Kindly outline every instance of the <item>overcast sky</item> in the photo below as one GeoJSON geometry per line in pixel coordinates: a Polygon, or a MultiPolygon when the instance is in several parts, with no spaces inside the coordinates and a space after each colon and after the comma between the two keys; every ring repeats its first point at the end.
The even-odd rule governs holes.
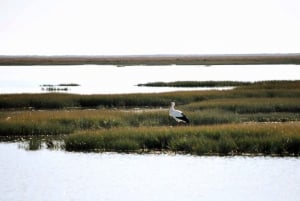
{"type": "Polygon", "coordinates": [[[0,54],[46,54],[50,55],[57,54],[200,54],[223,53],[291,53],[300,52],[300,0],[295,0],[0,0],[0,54]]]}

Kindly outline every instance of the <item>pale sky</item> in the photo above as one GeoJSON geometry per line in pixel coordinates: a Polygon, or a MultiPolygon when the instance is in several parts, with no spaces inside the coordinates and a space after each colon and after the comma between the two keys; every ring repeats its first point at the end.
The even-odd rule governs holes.
{"type": "Polygon", "coordinates": [[[294,0],[0,0],[0,55],[20,54],[59,55],[72,54],[206,54],[229,53],[293,53],[300,52],[300,0],[294,0]]]}

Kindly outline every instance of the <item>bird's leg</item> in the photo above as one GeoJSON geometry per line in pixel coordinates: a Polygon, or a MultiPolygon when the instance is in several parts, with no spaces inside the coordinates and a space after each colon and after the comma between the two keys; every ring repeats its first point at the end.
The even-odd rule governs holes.
{"type": "Polygon", "coordinates": [[[180,121],[181,122],[177,122],[177,126],[182,126],[184,123],[180,121]]]}

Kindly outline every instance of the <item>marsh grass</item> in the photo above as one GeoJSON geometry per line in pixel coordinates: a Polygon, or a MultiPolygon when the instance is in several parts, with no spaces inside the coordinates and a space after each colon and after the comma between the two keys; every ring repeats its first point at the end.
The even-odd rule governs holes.
{"type": "Polygon", "coordinates": [[[242,85],[238,88],[243,89],[288,89],[286,90],[293,89],[299,89],[300,87],[300,80],[272,80],[268,81],[263,81],[253,82],[252,84],[246,85],[242,85]]]}
{"type": "Polygon", "coordinates": [[[24,108],[47,109],[60,109],[73,107],[92,108],[137,107],[163,107],[168,106],[171,101],[176,101],[177,104],[182,105],[205,100],[222,99],[252,98],[293,98],[300,98],[300,81],[269,81],[267,82],[260,82],[238,87],[232,90],[222,91],[215,90],[201,91],[184,91],[163,93],[141,94],[126,94],[104,95],[82,95],[57,93],[35,94],[4,94],[0,95],[0,108],[4,109],[13,108],[24,108]]]}
{"type": "MultiPolygon", "coordinates": [[[[201,155],[205,154],[218,154],[222,155],[251,153],[252,154],[300,155],[300,128],[300,86],[299,81],[275,81],[257,83],[238,87],[232,90],[222,91],[211,90],[207,91],[196,91],[149,94],[87,95],[61,94],[57,93],[49,94],[22,94],[0,95],[0,141],[18,138],[32,138],[30,146],[34,149],[38,147],[40,137],[44,135],[47,139],[65,134],[66,149],[70,151],[96,151],[145,152],[159,150],[201,155]],[[171,101],[176,101],[176,108],[182,110],[190,120],[190,124],[186,126],[178,126],[176,122],[168,116],[168,106],[171,101]]],[[[51,140],[47,142],[41,141],[50,148],[54,146],[51,140]]]]}
{"type": "Polygon", "coordinates": [[[134,127],[147,126],[172,125],[175,123],[168,117],[168,112],[165,110],[138,110],[140,111],[132,110],[115,110],[102,109],[98,110],[71,110],[41,111],[10,111],[0,112],[0,136],[39,135],[49,135],[68,134],[78,130],[87,130],[108,129],[116,127],[126,127],[130,126],[134,127]]]}
{"type": "Polygon", "coordinates": [[[241,98],[235,99],[229,98],[227,99],[219,99],[211,100],[196,102],[189,104],[183,107],[184,108],[191,111],[195,110],[212,109],[218,109],[230,111],[236,113],[262,113],[281,112],[300,113],[300,98],[241,98]]]}
{"type": "Polygon", "coordinates": [[[285,124],[234,124],[214,126],[188,127],[157,127],[125,128],[117,128],[108,130],[96,131],[85,131],[67,136],[65,140],[66,146],[66,150],[71,151],[129,151],[145,152],[159,150],[188,153],[200,155],[205,154],[218,154],[222,155],[235,154],[264,154],[287,155],[300,155],[300,123],[287,123],[285,124]]]}
{"type": "MultiPolygon", "coordinates": [[[[219,124],[234,123],[241,122],[242,120],[240,116],[240,115],[237,114],[232,112],[220,109],[210,108],[207,109],[190,111],[187,113],[192,125],[204,125],[219,124]]],[[[249,119],[244,118],[243,121],[247,121],[249,119]]]]}
{"type": "MultiPolygon", "coordinates": [[[[168,109],[125,109],[119,110],[111,109],[77,110],[38,110],[30,111],[26,110],[20,111],[0,111],[0,136],[54,135],[65,134],[69,134],[76,131],[87,130],[95,130],[130,127],[139,127],[176,126],[177,124],[168,114],[168,109]]],[[[248,108],[246,112],[239,113],[222,107],[215,107],[214,103],[212,108],[207,106],[205,101],[205,108],[201,108],[203,103],[181,106],[190,120],[190,126],[205,125],[215,125],[232,123],[251,122],[277,122],[300,121],[300,114],[296,112],[271,112],[265,113],[267,110],[254,112],[248,108]]],[[[272,104],[267,104],[268,107],[272,104]]]]}

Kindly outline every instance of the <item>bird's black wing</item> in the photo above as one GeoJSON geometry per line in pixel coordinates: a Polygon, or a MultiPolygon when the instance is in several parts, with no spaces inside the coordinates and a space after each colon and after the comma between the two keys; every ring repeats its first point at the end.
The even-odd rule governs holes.
{"type": "Polygon", "coordinates": [[[185,123],[189,123],[189,120],[182,112],[180,117],[176,117],[176,118],[181,120],[185,122],[185,123]]]}

